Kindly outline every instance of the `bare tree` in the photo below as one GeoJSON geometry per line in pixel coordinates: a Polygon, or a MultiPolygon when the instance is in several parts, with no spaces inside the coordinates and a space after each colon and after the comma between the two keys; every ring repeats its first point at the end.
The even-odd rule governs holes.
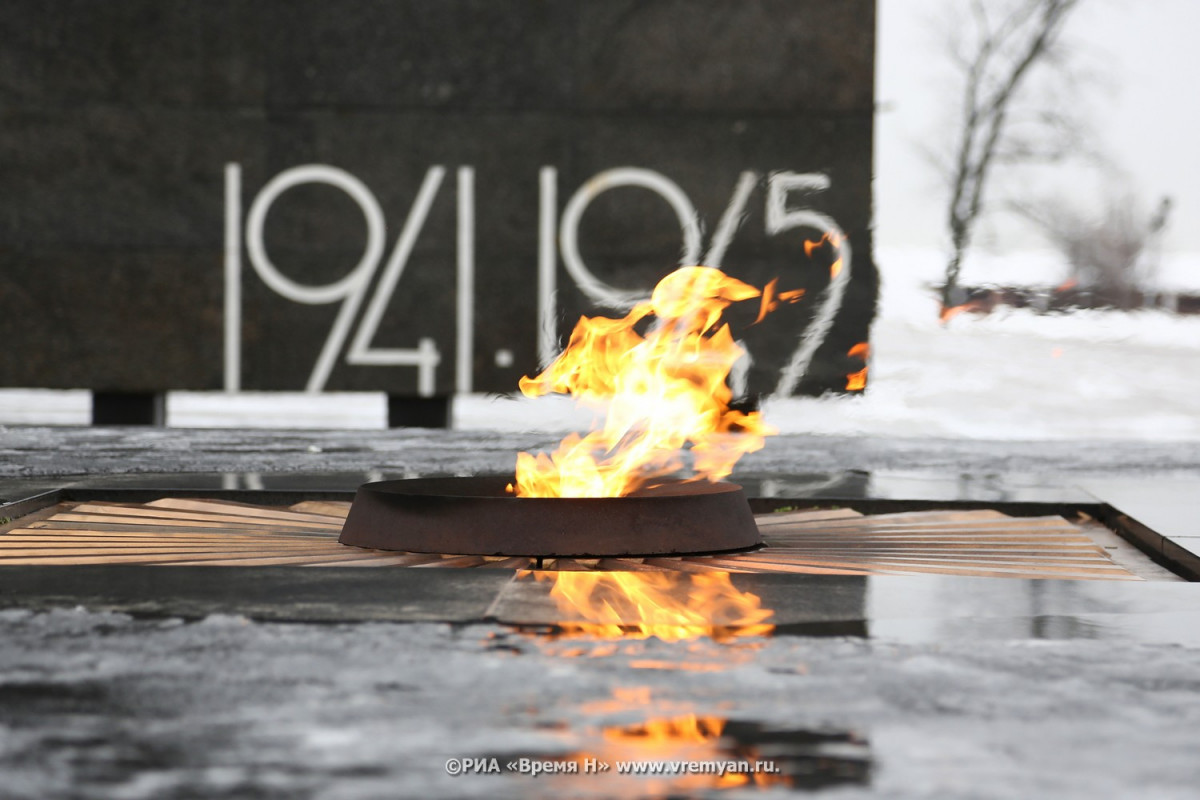
{"type": "Polygon", "coordinates": [[[1039,226],[1065,259],[1070,269],[1069,287],[1092,295],[1092,302],[1127,309],[1137,306],[1157,268],[1159,256],[1157,245],[1169,218],[1172,204],[1170,197],[1163,197],[1155,211],[1147,216],[1132,190],[1127,188],[1107,192],[1109,199],[1107,206],[1098,212],[1082,211],[1060,197],[1030,205],[1014,204],[1013,209],[1039,226]]]}
{"type": "MultiPolygon", "coordinates": [[[[951,244],[941,296],[943,309],[955,305],[959,275],[976,224],[983,208],[984,192],[992,168],[999,161],[1024,161],[1059,158],[1068,148],[1064,136],[1014,135],[1008,130],[1014,114],[1014,99],[1034,67],[1050,58],[1068,16],[1080,0],[1022,0],[997,14],[994,3],[970,0],[971,25],[955,33],[950,53],[965,77],[961,125],[953,162],[949,166],[951,194],[947,218],[951,244]]],[[[1067,119],[1054,110],[1035,115],[1033,126],[1068,131],[1067,119]]]]}

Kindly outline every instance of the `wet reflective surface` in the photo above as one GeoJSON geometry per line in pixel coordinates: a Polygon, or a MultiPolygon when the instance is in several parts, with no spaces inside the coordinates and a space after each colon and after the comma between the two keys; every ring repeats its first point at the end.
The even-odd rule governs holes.
{"type": "Polygon", "coordinates": [[[742,637],[769,635],[775,627],[768,621],[775,612],[762,606],[758,595],[735,588],[728,573],[712,572],[681,576],[666,571],[642,573],[623,572],[571,571],[539,572],[518,572],[517,581],[535,580],[549,587],[549,596],[554,602],[561,618],[553,623],[563,636],[579,636],[618,640],[656,638],[666,641],[692,640],[706,636],[720,643],[742,637]]]}
{"type": "MultiPolygon", "coordinates": [[[[1046,581],[910,576],[731,575],[728,585],[766,617],[667,641],[617,603],[616,637],[585,629],[586,617],[562,611],[546,582],[496,571],[249,568],[70,568],[0,569],[0,794],[20,800],[54,797],[193,798],[513,797],[738,796],[757,792],[747,784],[723,789],[712,774],[626,776],[619,791],[595,775],[449,775],[447,761],[496,753],[550,760],[628,755],[628,761],[774,759],[793,783],[776,789],[828,789],[838,797],[907,798],[984,796],[1002,799],[1193,796],[1200,737],[1200,587],[1194,584],[1046,581]]],[[[77,444],[103,434],[37,435],[37,449],[15,450],[8,430],[8,461],[28,474],[159,469],[166,462],[193,474],[1,479],[0,496],[9,500],[72,483],[86,489],[349,492],[365,481],[404,476],[403,464],[450,475],[466,454],[492,472],[509,462],[510,442],[479,458],[480,437],[378,437],[388,448],[341,447],[342,437],[212,437],[207,451],[177,431],[110,437],[90,451],[77,444]],[[303,463],[326,474],[269,474],[303,463]],[[380,475],[358,469],[366,463],[389,465],[380,475]]],[[[994,502],[1098,502],[1114,497],[1109,488],[1070,489],[1079,471],[1195,469],[1192,450],[1091,443],[1031,448],[974,443],[881,449],[876,443],[804,437],[772,462],[759,459],[743,479],[759,497],[994,502]],[[916,464],[943,474],[907,472],[916,464]]],[[[687,600],[696,586],[682,575],[657,590],[687,600]]],[[[1157,496],[1121,480],[1139,503],[1157,496]]],[[[1188,525],[1186,504],[1165,525],[1188,525]]],[[[1171,490],[1174,498],[1200,494],[1184,485],[1171,490]]]]}
{"type": "MultiPolygon", "coordinates": [[[[931,576],[802,576],[733,574],[723,600],[736,597],[751,614],[740,627],[735,613],[718,632],[694,626],[690,638],[734,639],[740,635],[857,636],[908,642],[931,642],[962,639],[1072,639],[1200,645],[1200,584],[1172,583],[996,579],[931,576]]],[[[613,640],[643,638],[664,620],[702,606],[707,575],[625,573],[626,589],[653,588],[655,604],[648,608],[595,595],[565,602],[554,581],[579,582],[571,573],[550,574],[526,572],[504,588],[492,610],[497,620],[519,626],[545,626],[561,635],[570,634],[613,640]],[[587,607],[587,597],[603,608],[609,628],[595,626],[596,611],[587,607]]]]}
{"type": "Polygon", "coordinates": [[[871,578],[865,607],[872,637],[912,642],[929,642],[952,638],[1023,639],[1089,639],[1105,641],[1200,645],[1200,585],[1187,583],[1130,583],[1123,585],[1098,581],[1021,581],[941,578],[911,586],[882,578],[871,578]]]}
{"type": "MultiPolygon", "coordinates": [[[[519,630],[494,624],[278,624],[218,613],[193,621],[61,608],[53,611],[0,610],[0,762],[6,800],[53,797],[194,798],[396,798],[734,797],[776,790],[832,790],[837,796],[895,798],[984,796],[998,798],[1186,797],[1195,791],[1195,754],[1200,746],[1200,646],[1148,643],[1147,638],[1177,639],[1178,629],[1118,640],[1109,626],[1080,624],[1081,614],[1016,614],[1016,595],[984,594],[959,617],[924,613],[924,600],[964,600],[966,586],[926,583],[924,598],[867,580],[827,584],[831,599],[820,616],[831,620],[892,602],[866,622],[870,636],[792,636],[782,624],[769,636],[679,639],[603,637],[536,626],[519,630]],[[1009,616],[966,616],[994,602],[1009,616]],[[990,626],[991,637],[961,628],[972,624],[990,626]]],[[[1137,601],[1126,600],[1108,611],[1132,629],[1178,605],[1180,593],[1152,591],[1137,601]]],[[[1095,599],[1055,590],[1040,597],[1041,609],[1096,608],[1095,599]]],[[[753,588],[766,609],[784,584],[760,581],[753,588]]],[[[800,620],[797,608],[778,603],[773,615],[800,620]]]]}
{"type": "MultiPolygon", "coordinates": [[[[729,478],[745,487],[748,497],[775,498],[865,500],[906,500],[959,502],[1095,504],[1096,497],[1075,485],[1068,474],[1059,481],[1047,481],[1044,476],[1029,477],[1018,475],[986,474],[977,475],[894,470],[851,470],[807,473],[774,470],[766,474],[746,469],[729,478]]],[[[410,471],[372,470],[364,471],[298,472],[278,473],[245,471],[121,474],[30,479],[0,478],[0,499],[11,502],[39,491],[66,486],[86,490],[116,489],[120,490],[277,491],[338,492],[352,494],[361,483],[390,479],[445,476],[460,473],[435,470],[410,471]]]]}
{"type": "Polygon", "coordinates": [[[896,576],[844,576],[777,574],[734,574],[721,578],[728,584],[708,585],[714,578],[677,573],[617,573],[653,602],[658,610],[609,599],[608,609],[600,617],[562,606],[553,593],[554,583],[528,571],[515,576],[503,570],[453,570],[256,567],[142,567],[131,565],[65,567],[0,567],[0,607],[36,610],[78,606],[150,616],[198,618],[211,614],[241,614],[262,620],[341,622],[493,621],[532,630],[557,631],[557,640],[598,638],[588,624],[611,626],[621,640],[670,638],[656,635],[675,626],[687,634],[673,638],[730,640],[759,637],[770,627],[774,636],[852,636],[912,642],[951,641],[965,639],[1087,639],[1116,642],[1200,644],[1200,584],[1183,582],[1031,580],[918,575],[896,576]],[[698,592],[737,602],[701,624],[693,617],[675,618],[673,609],[686,611],[698,592]]]}
{"type": "Polygon", "coordinates": [[[847,470],[849,471],[810,474],[781,472],[759,475],[752,472],[740,473],[733,478],[745,486],[748,496],[766,498],[817,498],[821,499],[966,503],[1020,504],[1029,503],[1073,504],[1085,505],[1096,502],[1096,498],[1088,492],[1073,485],[1068,476],[1058,481],[1048,480],[1043,476],[992,474],[958,474],[949,470],[945,472],[890,470],[847,470]]]}
{"type": "MultiPolygon", "coordinates": [[[[847,785],[870,785],[872,762],[869,740],[854,732],[781,727],[714,714],[681,713],[678,708],[670,716],[650,716],[633,723],[582,726],[579,733],[594,742],[593,749],[558,752],[500,751],[465,760],[464,769],[498,770],[491,774],[544,775],[543,781],[566,790],[583,776],[594,793],[662,799],[696,791],[753,788],[779,788],[811,791],[847,785]]],[[[617,688],[612,700],[589,704],[601,710],[592,716],[618,717],[653,705],[649,689],[617,688]]]]}

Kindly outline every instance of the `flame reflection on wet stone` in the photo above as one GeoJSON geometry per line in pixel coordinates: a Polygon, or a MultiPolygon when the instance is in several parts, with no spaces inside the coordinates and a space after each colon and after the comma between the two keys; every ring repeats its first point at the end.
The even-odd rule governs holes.
{"type": "MultiPolygon", "coordinates": [[[[774,726],[755,721],[732,719],[722,715],[675,710],[671,713],[650,715],[634,723],[604,724],[585,731],[590,745],[570,752],[516,753],[491,754],[502,762],[522,758],[574,765],[572,771],[539,779],[571,781],[587,771],[589,765],[606,765],[588,776],[594,780],[590,788],[609,796],[636,791],[639,797],[675,797],[684,792],[755,787],[815,790],[844,785],[869,785],[873,761],[867,738],[851,731],[815,730],[774,726]]],[[[653,709],[649,690],[617,689],[605,708],[611,715],[614,708],[629,710],[653,709]]]]}
{"type": "Polygon", "coordinates": [[[668,642],[708,637],[719,642],[737,638],[769,635],[775,627],[767,621],[775,612],[763,607],[757,595],[733,587],[728,573],[716,572],[682,576],[656,572],[637,573],[607,572],[534,572],[534,580],[552,582],[550,594],[564,617],[558,626],[563,636],[586,636],[601,639],[641,639],[654,637],[668,642]]]}
{"type": "Polygon", "coordinates": [[[673,716],[653,717],[634,724],[607,726],[601,730],[606,745],[595,754],[577,754],[612,763],[623,761],[727,764],[730,768],[723,774],[694,774],[675,776],[669,789],[733,788],[745,786],[773,786],[814,789],[843,784],[865,784],[869,782],[871,761],[868,742],[854,733],[775,728],[753,721],[731,720],[718,715],[687,713],[673,716]]]}

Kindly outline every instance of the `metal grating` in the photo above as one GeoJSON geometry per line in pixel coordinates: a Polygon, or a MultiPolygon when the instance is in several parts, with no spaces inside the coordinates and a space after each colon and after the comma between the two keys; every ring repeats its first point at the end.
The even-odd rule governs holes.
{"type": "MultiPolygon", "coordinates": [[[[767,546],[757,551],[716,556],[545,560],[543,570],[709,571],[859,575],[924,573],[992,577],[1125,580],[1142,579],[1113,561],[1082,527],[1062,517],[1011,517],[994,510],[953,510],[864,515],[849,509],[826,509],[762,515],[755,517],[767,546]]],[[[336,542],[350,503],[307,501],[283,508],[204,499],[165,498],[142,504],[106,502],[64,503],[0,526],[0,565],[142,564],[146,565],[467,568],[525,569],[535,567],[533,559],[403,553],[347,547],[336,542]]]]}

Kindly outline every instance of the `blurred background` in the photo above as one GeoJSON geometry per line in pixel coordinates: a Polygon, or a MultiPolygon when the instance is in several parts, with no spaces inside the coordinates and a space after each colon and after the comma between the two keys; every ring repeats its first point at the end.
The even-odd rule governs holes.
{"type": "MultiPolygon", "coordinates": [[[[1055,46],[1030,69],[1012,101],[1006,155],[993,164],[954,302],[964,310],[941,322],[939,295],[952,247],[948,223],[955,149],[963,129],[966,56],[980,52],[979,25],[970,3],[947,0],[880,0],[878,28],[874,231],[882,285],[880,315],[872,331],[872,384],[866,396],[847,403],[801,402],[812,431],[1005,438],[1067,438],[1194,439],[1200,436],[1200,232],[1195,223],[1200,204],[1200,157],[1189,136],[1200,115],[1200,101],[1187,86],[1200,61],[1187,33],[1200,25],[1200,6],[1183,0],[1148,3],[1090,0],[1069,4],[1055,46]]],[[[982,2],[993,29],[1011,12],[1040,4],[982,2]]]]}

